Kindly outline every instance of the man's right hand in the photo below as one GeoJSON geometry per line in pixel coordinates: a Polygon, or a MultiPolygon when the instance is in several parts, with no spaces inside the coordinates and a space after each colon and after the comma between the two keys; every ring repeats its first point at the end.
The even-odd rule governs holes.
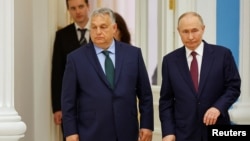
{"type": "Polygon", "coordinates": [[[169,135],[165,136],[162,140],[163,141],[175,141],[176,139],[175,135],[169,135]]]}
{"type": "Polygon", "coordinates": [[[66,137],[66,141],[79,141],[79,135],[78,134],[74,134],[66,137]]]}

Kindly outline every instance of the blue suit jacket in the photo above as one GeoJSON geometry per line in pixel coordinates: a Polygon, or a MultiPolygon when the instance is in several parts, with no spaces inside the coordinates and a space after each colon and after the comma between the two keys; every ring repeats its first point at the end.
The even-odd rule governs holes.
{"type": "Polygon", "coordinates": [[[203,137],[203,141],[207,141],[207,129],[203,122],[203,116],[207,109],[213,106],[219,109],[221,113],[216,124],[230,124],[230,120],[228,110],[232,104],[236,101],[240,94],[240,90],[241,80],[234,59],[230,50],[224,47],[209,44],[204,41],[204,49],[200,74],[199,91],[200,92],[196,93],[193,85],[186,58],[185,48],[182,47],[165,56],[162,65],[162,74],[163,80],[160,94],[159,107],[160,117],[162,129],[162,135],[163,137],[169,134],[175,134],[177,138],[177,141],[200,141],[203,137]]]}
{"type": "Polygon", "coordinates": [[[108,82],[97,57],[93,44],[92,42],[74,51],[68,55],[65,72],[63,80],[62,99],[62,107],[64,131],[66,137],[75,133],[80,135],[80,141],[116,141],[117,138],[120,141],[137,141],[139,128],[147,128],[153,130],[153,99],[149,80],[145,65],[142,57],[141,50],[138,48],[124,43],[115,41],[115,87],[113,91],[109,86],[108,82]],[[137,99],[138,98],[140,117],[140,126],[138,122],[137,99]]]}

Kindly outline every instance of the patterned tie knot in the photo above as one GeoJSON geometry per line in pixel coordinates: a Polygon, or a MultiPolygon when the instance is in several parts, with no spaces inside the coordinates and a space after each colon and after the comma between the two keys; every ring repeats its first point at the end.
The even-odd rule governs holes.
{"type": "Polygon", "coordinates": [[[107,57],[109,57],[109,54],[110,52],[106,50],[102,51],[102,53],[107,57]]]}
{"type": "Polygon", "coordinates": [[[194,51],[192,51],[191,54],[193,57],[196,57],[197,53],[194,51]]]}
{"type": "Polygon", "coordinates": [[[85,35],[85,32],[88,30],[86,28],[82,29],[78,28],[78,31],[80,31],[82,35],[85,35]]]}
{"type": "Polygon", "coordinates": [[[81,45],[88,43],[87,42],[85,36],[85,34],[87,30],[86,28],[82,29],[78,28],[78,31],[82,32],[81,33],[81,35],[80,40],[79,40],[81,45]]]}

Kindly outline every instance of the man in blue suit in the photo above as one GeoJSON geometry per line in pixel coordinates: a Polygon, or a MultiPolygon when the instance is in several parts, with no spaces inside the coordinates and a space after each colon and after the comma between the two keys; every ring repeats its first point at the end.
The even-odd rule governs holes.
{"type": "Polygon", "coordinates": [[[162,84],[160,94],[159,109],[163,141],[207,141],[208,136],[207,131],[207,126],[212,125],[230,125],[230,120],[228,110],[238,98],[240,94],[241,79],[239,75],[238,70],[231,52],[229,49],[221,46],[209,44],[202,39],[205,28],[202,18],[198,13],[192,12],[187,12],[180,16],[178,22],[178,31],[184,46],[164,56],[162,64],[162,84]],[[188,69],[192,69],[197,68],[196,76],[192,77],[191,72],[194,72],[188,69]],[[193,67],[192,60],[199,66],[197,67],[193,67]],[[194,56],[190,55],[192,52],[196,52],[194,56]],[[194,83],[192,78],[196,78],[196,83],[194,83]]]}
{"type": "Polygon", "coordinates": [[[153,98],[147,71],[145,66],[140,48],[135,47],[115,40],[113,36],[117,28],[113,11],[107,8],[102,8],[93,11],[90,20],[90,28],[91,42],[85,46],[75,50],[68,55],[63,81],[62,92],[62,108],[64,132],[67,141],[139,141],[152,141],[153,121],[153,98]],[[107,73],[105,70],[105,61],[106,57],[102,51],[107,51],[114,67],[115,72],[113,81],[114,85],[111,84],[106,77],[107,73]]]}

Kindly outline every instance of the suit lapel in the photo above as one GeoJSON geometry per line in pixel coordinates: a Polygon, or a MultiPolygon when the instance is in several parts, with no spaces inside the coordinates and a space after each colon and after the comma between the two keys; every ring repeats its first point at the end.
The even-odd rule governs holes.
{"type": "Polygon", "coordinates": [[[122,69],[123,60],[126,55],[125,51],[123,51],[123,49],[119,43],[120,42],[115,41],[115,60],[116,58],[115,65],[115,86],[116,86],[119,79],[118,79],[122,69]]]}
{"type": "Polygon", "coordinates": [[[88,60],[92,66],[93,66],[101,80],[105,83],[106,83],[107,86],[109,86],[109,83],[103,70],[97,57],[97,55],[95,51],[93,43],[92,42],[88,44],[84,47],[87,49],[86,53],[88,60]]]}
{"type": "Polygon", "coordinates": [[[182,47],[180,51],[177,55],[177,59],[178,58],[176,63],[179,69],[180,73],[185,81],[186,81],[187,85],[190,85],[188,86],[193,89],[191,90],[195,92],[195,88],[194,88],[192,80],[189,69],[187,62],[186,55],[185,47],[182,47]]]}
{"type": "Polygon", "coordinates": [[[75,49],[79,47],[80,47],[79,40],[78,42],[77,31],[76,33],[74,22],[72,25],[71,23],[68,34],[68,38],[70,38],[72,42],[70,43],[74,43],[72,44],[74,49],[75,49]]]}
{"type": "Polygon", "coordinates": [[[213,54],[213,50],[210,46],[209,48],[209,43],[208,45],[205,41],[204,44],[204,48],[202,62],[200,78],[199,87],[199,92],[200,94],[204,86],[210,70],[212,67],[212,66],[214,59],[213,54]]]}

